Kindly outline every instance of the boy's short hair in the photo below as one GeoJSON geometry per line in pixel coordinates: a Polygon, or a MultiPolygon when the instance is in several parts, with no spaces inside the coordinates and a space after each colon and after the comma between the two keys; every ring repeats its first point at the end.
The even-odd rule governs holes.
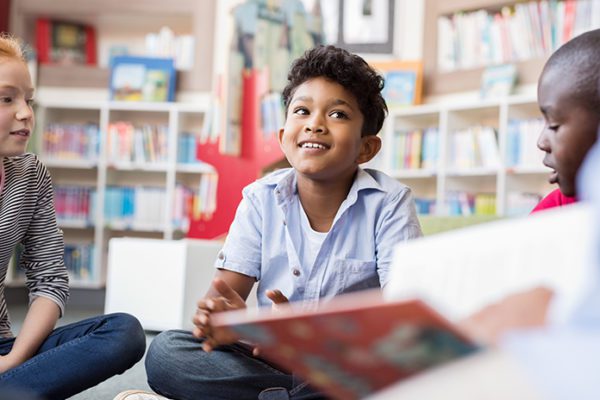
{"type": "Polygon", "coordinates": [[[9,58],[21,61],[26,62],[25,54],[22,48],[21,43],[18,39],[6,33],[2,33],[0,36],[0,58],[9,58]]]}
{"type": "Polygon", "coordinates": [[[596,29],[582,34],[570,40],[554,52],[548,60],[544,67],[543,73],[555,69],[562,72],[573,80],[572,93],[573,100],[587,108],[591,111],[600,114],[600,94],[598,84],[600,77],[600,29],[596,29]]]}
{"type": "Polygon", "coordinates": [[[384,79],[360,57],[340,48],[331,45],[325,46],[321,45],[306,51],[304,55],[294,61],[288,75],[288,83],[284,89],[282,95],[287,116],[289,104],[297,87],[311,78],[323,77],[339,84],[354,95],[364,118],[362,130],[362,135],[375,135],[380,131],[387,113],[387,105],[381,93],[384,86],[384,79]]]}

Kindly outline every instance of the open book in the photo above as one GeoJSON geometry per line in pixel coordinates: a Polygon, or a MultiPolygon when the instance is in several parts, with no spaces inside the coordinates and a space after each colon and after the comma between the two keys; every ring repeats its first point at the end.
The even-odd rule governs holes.
{"type": "Polygon", "coordinates": [[[264,357],[307,380],[312,386],[339,400],[361,398],[411,375],[476,351],[479,347],[452,325],[509,295],[540,286],[551,288],[555,294],[550,311],[550,319],[556,322],[565,321],[597,278],[589,262],[592,235],[591,208],[581,204],[518,219],[500,221],[423,238],[400,244],[396,248],[390,281],[384,291],[384,301],[379,290],[339,296],[311,311],[302,310],[290,303],[274,313],[267,309],[254,314],[238,311],[214,315],[213,325],[231,328],[242,338],[258,344],[264,357]]]}
{"type": "Polygon", "coordinates": [[[377,290],[339,296],[315,309],[308,311],[289,305],[280,307],[278,311],[264,310],[255,314],[239,311],[216,314],[213,320],[215,326],[228,327],[242,338],[258,345],[261,351],[261,356],[273,362],[282,368],[305,378],[312,386],[337,399],[358,399],[369,395],[397,381],[421,371],[475,351],[478,347],[429,306],[418,300],[384,302],[378,289],[377,290]]]}

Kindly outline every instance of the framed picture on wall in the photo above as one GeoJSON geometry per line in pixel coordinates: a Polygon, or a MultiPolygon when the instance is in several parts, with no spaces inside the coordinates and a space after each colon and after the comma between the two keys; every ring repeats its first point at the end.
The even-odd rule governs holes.
{"type": "Polygon", "coordinates": [[[393,61],[370,62],[371,66],[377,70],[385,79],[385,85],[383,91],[383,95],[387,102],[388,106],[407,106],[420,104],[422,100],[423,72],[423,64],[419,61],[401,61],[395,60],[393,61]]]}
{"type": "Polygon", "coordinates": [[[111,61],[111,76],[110,85],[111,99],[121,101],[140,101],[159,102],[174,101],[175,93],[176,74],[173,59],[167,58],[155,58],[124,56],[116,56],[111,61]]]}
{"type": "Polygon", "coordinates": [[[352,52],[361,53],[392,54],[394,49],[394,0],[338,0],[338,15],[337,46],[342,47],[352,52]]]}

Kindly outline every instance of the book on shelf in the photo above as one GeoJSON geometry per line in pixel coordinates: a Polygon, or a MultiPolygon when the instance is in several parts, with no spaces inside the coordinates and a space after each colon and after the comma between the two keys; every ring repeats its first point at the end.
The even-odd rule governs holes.
{"type": "Polygon", "coordinates": [[[97,161],[99,152],[99,127],[97,123],[77,124],[71,124],[51,123],[46,125],[42,133],[42,152],[45,158],[56,160],[80,160],[97,161]]]}
{"type": "Polygon", "coordinates": [[[60,21],[47,18],[38,18],[36,21],[36,44],[39,63],[53,63],[67,65],[96,65],[97,56],[96,53],[96,35],[95,28],[91,25],[66,21],[60,21]]]}
{"type": "Polygon", "coordinates": [[[475,126],[456,131],[450,136],[449,140],[450,144],[449,165],[454,168],[461,169],[469,169],[478,167],[497,168],[500,162],[500,159],[496,134],[494,128],[482,126],[475,126]]]}
{"type": "Polygon", "coordinates": [[[176,73],[173,59],[167,58],[133,57],[135,56],[116,56],[111,59],[110,93],[113,100],[124,101],[170,102],[175,100],[176,73]]]}
{"type": "Polygon", "coordinates": [[[438,150],[438,128],[426,128],[424,129],[415,129],[407,131],[401,130],[394,133],[392,145],[394,152],[392,152],[392,162],[391,164],[394,169],[408,169],[412,170],[421,169],[433,169],[437,166],[438,150]]]}
{"type": "Polygon", "coordinates": [[[543,166],[542,161],[545,153],[537,147],[537,140],[543,128],[544,122],[542,118],[532,118],[530,119],[513,119],[508,122],[507,136],[506,163],[508,167],[533,167],[537,168],[543,166]]]}
{"type": "Polygon", "coordinates": [[[98,283],[99,277],[98,271],[95,267],[95,247],[93,244],[81,243],[66,243],[65,246],[64,261],[71,282],[84,283],[98,283]]]}
{"type": "Polygon", "coordinates": [[[380,289],[339,296],[315,309],[307,310],[293,304],[282,306],[275,313],[268,310],[252,314],[245,310],[216,314],[213,320],[215,326],[225,327],[259,347],[262,356],[284,369],[304,377],[312,385],[331,397],[338,399],[356,399],[363,398],[393,383],[422,371],[477,351],[478,345],[427,304],[417,299],[387,302],[383,300],[380,289]]]}
{"type": "Polygon", "coordinates": [[[460,10],[452,14],[439,16],[437,23],[437,61],[439,70],[446,72],[483,66],[515,62],[542,57],[549,54],[567,41],[580,34],[600,26],[600,5],[599,1],[549,0],[515,2],[498,7],[471,11],[460,10]]]}
{"type": "Polygon", "coordinates": [[[82,226],[90,226],[94,225],[96,201],[96,192],[95,188],[80,186],[76,186],[54,185],[54,193],[56,214],[59,225],[69,225],[78,224],[82,226]]]}
{"type": "Polygon", "coordinates": [[[482,74],[480,93],[481,98],[484,99],[507,96],[511,94],[516,84],[517,72],[516,66],[513,64],[503,64],[501,65],[497,65],[486,67],[482,74]]]}

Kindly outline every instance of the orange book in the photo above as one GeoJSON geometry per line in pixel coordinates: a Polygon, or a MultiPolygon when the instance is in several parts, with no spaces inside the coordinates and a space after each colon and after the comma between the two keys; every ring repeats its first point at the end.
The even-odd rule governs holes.
{"type": "Polygon", "coordinates": [[[213,320],[214,325],[232,330],[242,339],[258,345],[262,357],[283,369],[302,377],[314,387],[337,399],[358,399],[370,395],[391,384],[422,371],[474,352],[479,348],[442,316],[420,300],[385,302],[378,289],[359,293],[341,295],[308,311],[292,303],[284,306],[274,312],[267,308],[253,314],[245,310],[215,314],[213,320]]]}

